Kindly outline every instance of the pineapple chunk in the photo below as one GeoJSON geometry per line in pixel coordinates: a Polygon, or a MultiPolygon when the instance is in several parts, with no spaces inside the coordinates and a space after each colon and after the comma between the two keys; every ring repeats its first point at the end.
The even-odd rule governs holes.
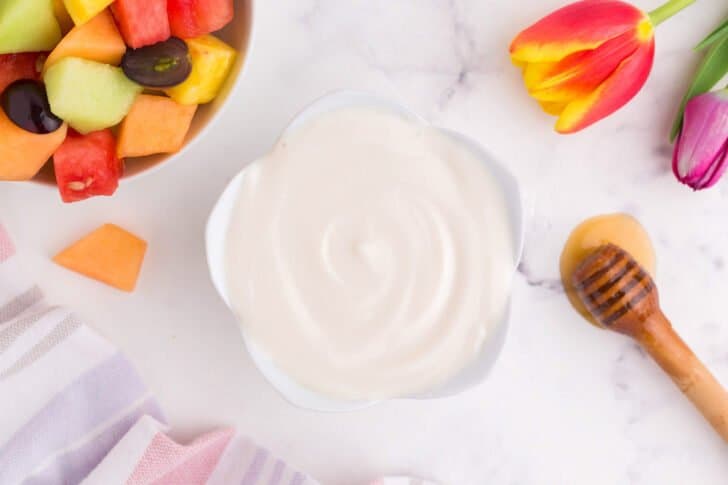
{"type": "Polygon", "coordinates": [[[85,23],[90,20],[110,5],[115,0],[63,0],[67,11],[77,26],[85,23]]]}
{"type": "Polygon", "coordinates": [[[187,40],[192,66],[192,70],[188,78],[182,83],[165,91],[169,96],[180,104],[190,105],[203,104],[212,101],[219,93],[228,77],[236,57],[237,53],[234,49],[215,37],[207,35],[187,40]]]}

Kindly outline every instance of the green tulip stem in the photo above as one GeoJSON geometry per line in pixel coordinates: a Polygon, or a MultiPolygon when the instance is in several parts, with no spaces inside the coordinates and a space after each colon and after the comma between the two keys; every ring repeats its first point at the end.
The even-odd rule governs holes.
{"type": "Polygon", "coordinates": [[[685,8],[692,4],[697,0],[671,0],[652,11],[648,14],[654,26],[658,25],[670,18],[685,8]]]}

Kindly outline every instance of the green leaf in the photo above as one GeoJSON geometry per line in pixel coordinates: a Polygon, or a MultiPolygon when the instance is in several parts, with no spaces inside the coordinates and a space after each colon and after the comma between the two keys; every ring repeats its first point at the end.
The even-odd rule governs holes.
{"type": "Polygon", "coordinates": [[[701,43],[696,46],[695,50],[699,51],[704,49],[708,47],[728,35],[728,18],[723,23],[704,39],[701,43]]]}
{"type": "Polygon", "coordinates": [[[726,36],[714,43],[707,53],[699,68],[691,85],[683,99],[680,106],[679,111],[673,126],[670,139],[674,140],[681,130],[685,106],[689,100],[697,95],[710,91],[728,72],[728,36],[726,36]]]}

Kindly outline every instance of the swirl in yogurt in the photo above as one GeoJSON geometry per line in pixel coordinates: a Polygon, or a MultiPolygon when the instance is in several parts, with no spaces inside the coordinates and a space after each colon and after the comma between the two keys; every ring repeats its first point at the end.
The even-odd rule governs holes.
{"type": "Polygon", "coordinates": [[[410,121],[386,111],[362,107],[341,109],[315,118],[282,139],[270,155],[250,165],[242,182],[226,245],[228,296],[249,341],[268,355],[276,366],[304,387],[330,397],[353,400],[401,397],[429,390],[446,382],[475,359],[506,309],[515,257],[504,194],[492,175],[473,153],[436,129],[410,121]]]}

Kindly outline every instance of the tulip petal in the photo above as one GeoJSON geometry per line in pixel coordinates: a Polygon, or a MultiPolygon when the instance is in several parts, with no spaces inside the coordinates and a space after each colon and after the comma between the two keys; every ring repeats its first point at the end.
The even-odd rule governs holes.
{"type": "Polygon", "coordinates": [[[690,100],[685,108],[684,126],[676,144],[673,159],[673,171],[679,180],[697,190],[710,187],[718,181],[725,171],[728,158],[728,92],[713,92],[697,96],[690,100]]]}
{"type": "Polygon", "coordinates": [[[634,97],[640,90],[648,78],[654,59],[654,38],[642,45],[631,56],[624,60],[610,76],[594,91],[569,103],[562,113],[556,124],[556,130],[561,133],[572,133],[580,130],[604,118],[620,108],[634,97]]]}
{"type": "Polygon", "coordinates": [[[537,89],[543,82],[546,79],[554,72],[554,67],[559,63],[527,63],[524,68],[523,73],[524,82],[529,92],[537,89]]]}
{"type": "Polygon", "coordinates": [[[641,43],[638,39],[636,31],[630,31],[606,42],[594,50],[576,53],[555,64],[551,64],[548,72],[542,73],[537,77],[533,74],[528,87],[531,95],[540,101],[553,102],[569,102],[579,97],[587,95],[599,87],[619,66],[623,60],[628,58],[640,47],[641,43]]]}
{"type": "Polygon", "coordinates": [[[718,182],[725,172],[728,164],[728,142],[727,142],[717,156],[710,171],[701,179],[700,184],[701,189],[709,188],[718,182]]]}
{"type": "Polygon", "coordinates": [[[554,103],[550,102],[540,101],[539,103],[544,112],[551,115],[558,116],[563,112],[567,105],[567,103],[554,103]]]}
{"type": "Polygon", "coordinates": [[[595,49],[608,40],[632,30],[647,17],[643,12],[630,4],[617,0],[584,0],[566,6],[547,16],[518,34],[511,44],[510,51],[512,59],[523,62],[557,62],[576,52],[595,49]]]}
{"type": "Polygon", "coordinates": [[[700,164],[700,168],[690,171],[684,176],[679,176],[676,169],[678,157],[678,150],[676,150],[673,156],[673,170],[677,176],[678,180],[684,184],[689,186],[695,190],[699,190],[708,188],[714,185],[722,176],[728,166],[728,140],[716,155],[714,159],[708,160],[700,164]]]}
{"type": "Polygon", "coordinates": [[[528,63],[514,59],[511,59],[513,65],[520,68],[526,68],[528,64],[528,63]]]}

